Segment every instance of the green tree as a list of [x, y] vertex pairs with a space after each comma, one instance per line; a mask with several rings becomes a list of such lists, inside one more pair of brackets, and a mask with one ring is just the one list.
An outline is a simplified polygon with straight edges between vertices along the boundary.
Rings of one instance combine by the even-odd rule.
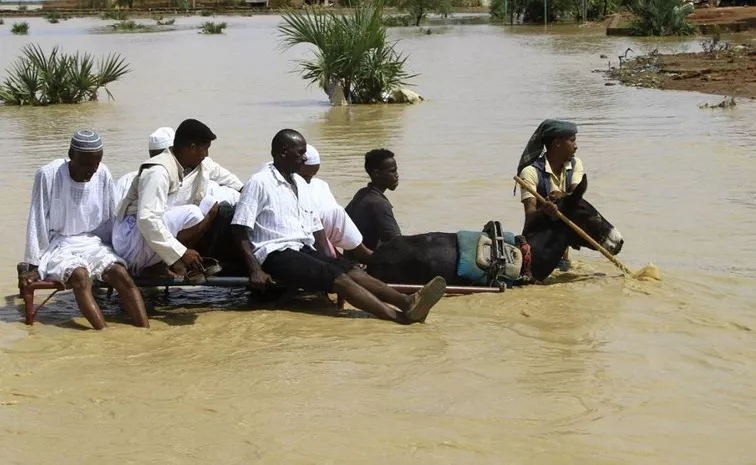
[[384, 93], [391, 92], [406, 84], [413, 76], [404, 70], [407, 57], [395, 50], [396, 42], [389, 41], [383, 21], [383, 0], [357, 4], [353, 11], [345, 15], [337, 14], [330, 10], [317, 11], [309, 7], [302, 11], [290, 11], [283, 15], [284, 24], [278, 27], [284, 47], [289, 48], [299, 44], [309, 44], [315, 47], [313, 59], [300, 61], [298, 66], [303, 78], [318, 86], [328, 94], [332, 84], [339, 84], [348, 100], [354, 103], [370, 103], [383, 101]]
[[633, 35], [644, 36], [670, 36], [674, 35], [681, 36], [694, 34], [697, 30], [696, 26], [691, 23], [687, 16], [693, 11], [683, 0], [639, 0], [636, 4], [630, 5], [629, 10], [635, 17], [630, 25]]
[[446, 15], [451, 11], [451, 0], [401, 0], [396, 4], [400, 9], [406, 12], [413, 19], [415, 26], [419, 26], [421, 23], [429, 13], [434, 13]]

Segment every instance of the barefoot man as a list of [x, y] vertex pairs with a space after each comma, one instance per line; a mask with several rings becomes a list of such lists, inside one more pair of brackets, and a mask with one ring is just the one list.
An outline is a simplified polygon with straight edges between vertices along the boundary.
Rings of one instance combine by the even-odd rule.
[[35, 174], [26, 240], [25, 261], [37, 269], [26, 275], [25, 283], [28, 284], [38, 279], [60, 281], [73, 290], [79, 309], [92, 326], [99, 330], [107, 326], [92, 293], [92, 280], [109, 282], [120, 295], [124, 309], [136, 326], [149, 327], [144, 305], [140, 292], [127, 273], [124, 260], [117, 256], [109, 245], [114, 209], [114, 185], [109, 169], [102, 163], [103, 145], [101, 138], [93, 131], [83, 130], [73, 134], [67, 159], [58, 159], [40, 168]]
[[381, 318], [403, 324], [423, 322], [431, 309], [443, 296], [447, 285], [442, 277], [436, 277], [417, 293], [410, 296], [403, 295], [360, 270], [353, 261], [331, 256], [321, 221], [310, 196], [308, 186], [299, 174], [306, 157], [306, 140], [299, 132], [289, 129], [278, 131], [272, 141], [273, 163], [254, 174], [244, 186], [232, 223], [242, 255], [248, 267], [250, 287], [263, 290], [269, 283], [278, 282], [290, 287], [313, 291], [336, 292], [357, 308]]

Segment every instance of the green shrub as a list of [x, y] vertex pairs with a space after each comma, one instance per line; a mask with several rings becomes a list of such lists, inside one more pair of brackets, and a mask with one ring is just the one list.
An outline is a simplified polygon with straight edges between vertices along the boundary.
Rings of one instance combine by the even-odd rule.
[[106, 86], [119, 79], [131, 70], [119, 54], [113, 53], [96, 61], [89, 53], [64, 54], [55, 46], [49, 56], [45, 54], [39, 45], [31, 44], [22, 48], [22, 54], [7, 72], [8, 76], [0, 84], [0, 100], [7, 105], [35, 105], [70, 104], [97, 100], [99, 89], [105, 89], [108, 97], [113, 98]]

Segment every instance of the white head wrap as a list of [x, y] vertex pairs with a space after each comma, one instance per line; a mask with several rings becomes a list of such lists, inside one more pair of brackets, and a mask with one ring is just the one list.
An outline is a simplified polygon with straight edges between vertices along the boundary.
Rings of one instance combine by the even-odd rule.
[[305, 165], [320, 165], [320, 156], [318, 151], [311, 145], [307, 144], [306, 156]]
[[175, 131], [169, 127], [162, 127], [153, 132], [149, 137], [149, 150], [164, 150], [168, 148], [173, 145], [175, 135]]

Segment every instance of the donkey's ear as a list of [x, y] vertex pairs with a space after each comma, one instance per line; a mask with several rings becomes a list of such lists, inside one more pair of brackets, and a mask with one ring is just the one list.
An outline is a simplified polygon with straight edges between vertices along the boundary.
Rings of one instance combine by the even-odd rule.
[[588, 183], [587, 178], [587, 174], [584, 174], [581, 181], [574, 190], [571, 195], [574, 199], [581, 199], [585, 193], [587, 189]]

